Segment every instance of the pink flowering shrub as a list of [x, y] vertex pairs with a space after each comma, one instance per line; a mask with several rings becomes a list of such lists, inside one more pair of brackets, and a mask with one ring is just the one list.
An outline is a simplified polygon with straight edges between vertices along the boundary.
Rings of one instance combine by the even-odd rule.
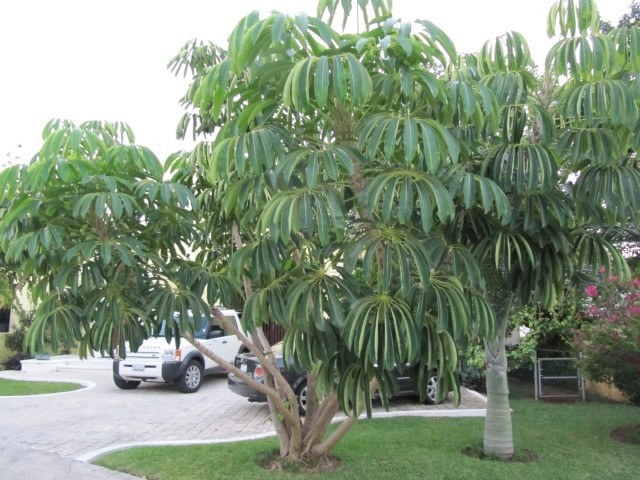
[[584, 300], [580, 315], [583, 321], [581, 328], [574, 333], [572, 345], [580, 355], [580, 364], [586, 376], [592, 380], [606, 382], [617, 387], [632, 401], [640, 404], [640, 280], [635, 278], [629, 282], [623, 282], [618, 277], [612, 276], [598, 280], [597, 284], [587, 286], [584, 290]]

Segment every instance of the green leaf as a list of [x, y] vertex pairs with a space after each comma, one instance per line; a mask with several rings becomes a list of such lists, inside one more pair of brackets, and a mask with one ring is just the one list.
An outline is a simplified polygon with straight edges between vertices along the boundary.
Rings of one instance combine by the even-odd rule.
[[347, 99], [347, 90], [346, 79], [342, 62], [341, 56], [333, 56], [333, 66], [332, 70], [333, 76], [333, 94], [338, 101], [345, 102]]
[[421, 122], [420, 125], [422, 132], [423, 151], [427, 168], [430, 173], [435, 173], [438, 171], [440, 164], [442, 155], [440, 147], [440, 143], [436, 132], [431, 125], [425, 122]]
[[397, 134], [399, 126], [400, 121], [397, 117], [395, 118], [390, 118], [387, 124], [386, 133], [384, 141], [384, 155], [389, 159], [394, 153], [397, 140]]
[[372, 82], [368, 72], [360, 62], [351, 54], [347, 52], [346, 57], [349, 68], [349, 76], [352, 99], [354, 104], [358, 105], [367, 101], [371, 96], [373, 92]]
[[314, 95], [317, 103], [320, 108], [324, 108], [327, 104], [327, 101], [329, 89], [329, 61], [328, 57], [324, 56], [317, 60], [314, 76]]
[[410, 164], [413, 160], [415, 156], [418, 149], [417, 129], [417, 125], [414, 119], [406, 116], [404, 123], [403, 139], [404, 149], [404, 158], [406, 163]]
[[3, 217], [2, 220], [3, 225], [8, 225], [26, 216], [34, 216], [38, 210], [40, 205], [40, 201], [30, 197], [24, 197], [13, 203]]

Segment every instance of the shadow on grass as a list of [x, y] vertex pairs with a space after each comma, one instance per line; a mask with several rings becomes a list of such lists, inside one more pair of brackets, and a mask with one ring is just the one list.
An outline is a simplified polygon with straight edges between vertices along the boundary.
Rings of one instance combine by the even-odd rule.
[[635, 445], [640, 445], [640, 424], [636, 424], [618, 428], [612, 431], [610, 436], [613, 439], [620, 442]]
[[537, 461], [539, 457], [536, 453], [526, 449], [515, 451], [513, 456], [511, 458], [505, 459], [499, 457], [493, 454], [485, 454], [482, 443], [478, 443], [478, 444], [464, 448], [460, 451], [465, 455], [482, 460], [487, 460], [505, 463], [527, 463]]

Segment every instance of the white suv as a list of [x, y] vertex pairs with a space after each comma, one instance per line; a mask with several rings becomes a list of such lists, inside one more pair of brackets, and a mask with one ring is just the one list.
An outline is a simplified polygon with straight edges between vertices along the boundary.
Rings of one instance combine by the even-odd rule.
[[[219, 365], [201, 353], [189, 342], [185, 338], [180, 338], [180, 347], [176, 348], [175, 340], [167, 342], [162, 328], [157, 337], [151, 337], [143, 342], [137, 352], [127, 350], [126, 359], [115, 359], [113, 363], [113, 379], [116, 386], [125, 390], [134, 389], [143, 381], [175, 383], [180, 391], [186, 393], [196, 392], [201, 386], [203, 375], [225, 372]], [[214, 317], [210, 320], [205, 317], [193, 320], [193, 313], [189, 312], [190, 320], [194, 321], [197, 328], [193, 336], [209, 349], [215, 352], [230, 363], [234, 362], [235, 356], [244, 349], [239, 339], [229, 331]], [[234, 310], [217, 307], [223, 315], [241, 329], [239, 314]]]

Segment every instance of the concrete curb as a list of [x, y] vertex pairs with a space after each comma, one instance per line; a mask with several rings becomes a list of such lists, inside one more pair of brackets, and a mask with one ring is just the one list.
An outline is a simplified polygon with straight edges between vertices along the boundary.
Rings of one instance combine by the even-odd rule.
[[84, 462], [90, 462], [104, 455], [131, 448], [142, 447], [171, 446], [203, 445], [232, 443], [246, 441], [261, 439], [276, 436], [274, 431], [265, 433], [233, 438], [225, 439], [193, 440], [161, 441], [137, 442], [125, 443], [103, 448], [89, 452], [74, 459], [75, 461]]
[[465, 388], [468, 393], [477, 398], [481, 400], [486, 403], [487, 401], [487, 396], [480, 393], [473, 390], [471, 390], [467, 388]]
[[[136, 442], [126, 443], [103, 448], [89, 452], [74, 459], [76, 461], [88, 463], [104, 455], [131, 448], [141, 447], [162, 446], [176, 446], [199, 445], [220, 444], [240, 442], [261, 439], [275, 436], [275, 431], [270, 432], [240, 437], [225, 439], [166, 441]], [[383, 419], [397, 417], [415, 417], [452, 418], [485, 417], [486, 409], [465, 409], [463, 410], [422, 410], [387, 412], [379, 412], [373, 414], [373, 419]], [[340, 416], [333, 419], [332, 423], [337, 423], [346, 419], [346, 416]], [[486, 398], [481, 394], [473, 392], [475, 394], [486, 401]], [[359, 420], [366, 419], [366, 414], [359, 416]]]
[[71, 379], [55, 378], [57, 379], [42, 377], [23, 377], [4, 371], [0, 373], [0, 378], [11, 380], [34, 382], [34, 381], [56, 383], [72, 383], [81, 385], [84, 387], [76, 390], [52, 393], [27, 395], [5, 396], [0, 396], [0, 401], [7, 399], [22, 399], [35, 397], [39, 398], [64, 395], [74, 394], [92, 389], [96, 387], [96, 383], [91, 381], [79, 379]]
[[[83, 368], [71, 371], [39, 372], [4, 371], [0, 373], [0, 378], [29, 381], [70, 382], [86, 387], [71, 392], [0, 398], [0, 405], [10, 412], [0, 432], [0, 441], [7, 446], [0, 454], [3, 462], [2, 478], [38, 478], [44, 480], [77, 480], [91, 478], [96, 480], [135, 479], [131, 476], [101, 468], [90, 463], [101, 456], [124, 449], [149, 446], [175, 446], [218, 444], [261, 439], [276, 436], [265, 406], [250, 403], [230, 392], [225, 381], [211, 381], [204, 385], [200, 396], [177, 396], [171, 388], [155, 385], [143, 385], [139, 392], [122, 392], [113, 385], [111, 372], [104, 369], [98, 370]], [[387, 413], [381, 408], [374, 408], [373, 419], [396, 417], [476, 417], [485, 415], [486, 399], [481, 395], [462, 388], [461, 408], [455, 408], [451, 400], [440, 406], [425, 406], [401, 400]], [[153, 409], [178, 408], [189, 416], [169, 419], [159, 424]], [[93, 427], [90, 433], [78, 434], [76, 425], [84, 423]], [[87, 392], [80, 395], [63, 397], [59, 395]], [[346, 417], [339, 415], [333, 420], [338, 423]], [[178, 435], [175, 431], [182, 426], [188, 427]], [[131, 407], [123, 411], [123, 403]]]

